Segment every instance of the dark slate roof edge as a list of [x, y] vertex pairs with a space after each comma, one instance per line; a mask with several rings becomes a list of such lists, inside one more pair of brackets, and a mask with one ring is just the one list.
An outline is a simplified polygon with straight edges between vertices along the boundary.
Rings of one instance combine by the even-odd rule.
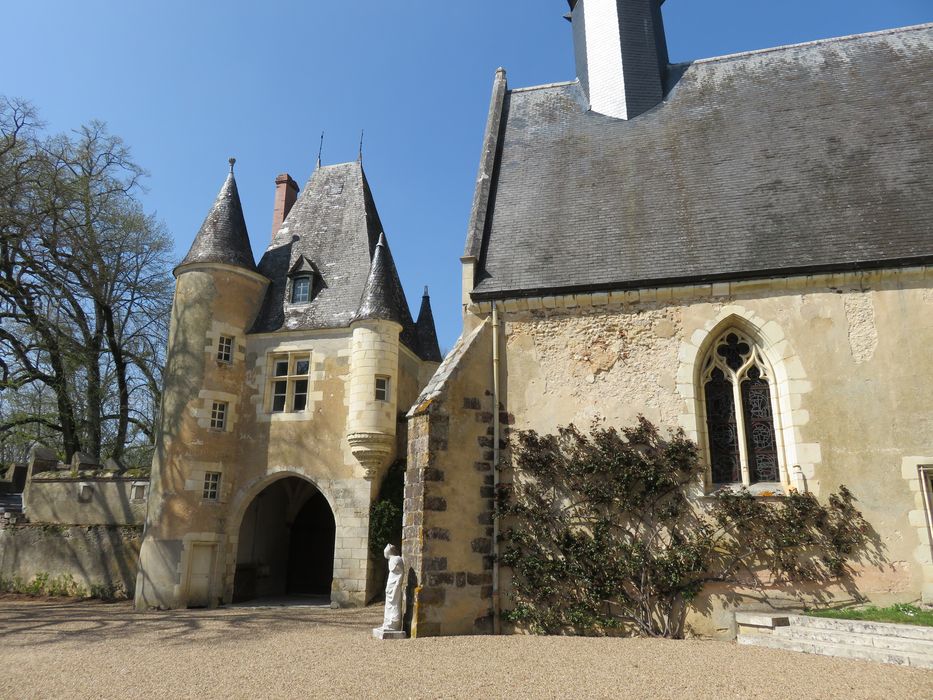
[[506, 70], [500, 67], [496, 72], [483, 144], [468, 229], [464, 257], [480, 257], [489, 209], [489, 200], [495, 168], [498, 161], [499, 142], [504, 124], [503, 116], [505, 99], [508, 90]]
[[671, 68], [685, 67], [691, 65], [738, 60], [759, 55], [790, 50], [815, 47], [877, 37], [909, 33], [927, 30], [933, 28], [932, 22], [867, 32], [819, 39], [792, 44], [781, 45], [705, 58], [671, 64]]
[[694, 276], [658, 278], [574, 285], [520, 289], [491, 289], [487, 291], [473, 291], [470, 296], [475, 301], [485, 301], [542, 296], [557, 296], [565, 294], [683, 286], [727, 281], [734, 282], [763, 278], [802, 276], [827, 273], [866, 270], [895, 269], [928, 265], [933, 265], [933, 254], [914, 257], [838, 263], [823, 265], [771, 268], [758, 270]]

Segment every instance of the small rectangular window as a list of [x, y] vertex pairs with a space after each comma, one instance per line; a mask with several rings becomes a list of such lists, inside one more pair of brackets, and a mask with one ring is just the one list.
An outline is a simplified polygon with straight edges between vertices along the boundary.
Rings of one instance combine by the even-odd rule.
[[286, 359], [278, 359], [275, 361], [274, 374], [277, 378], [278, 377], [288, 376], [288, 367], [289, 365], [287, 357]]
[[377, 376], [375, 379], [375, 400], [380, 401], [389, 401], [389, 377]]
[[146, 483], [140, 483], [138, 484], [132, 484], [131, 489], [131, 500], [137, 502], [145, 500], [146, 494]]
[[309, 371], [310, 363], [309, 359], [306, 355], [305, 357], [295, 358], [295, 368], [293, 374], [297, 376], [306, 376]]
[[218, 500], [221, 475], [219, 472], [206, 472], [205, 477], [203, 491], [202, 495], [204, 500], [209, 500], [214, 501]]
[[273, 382], [272, 411], [274, 412], [283, 412], [285, 409], [287, 394], [287, 381], [282, 380]]
[[230, 363], [233, 358], [234, 338], [229, 336], [220, 336], [218, 347], [217, 360], [221, 362]]
[[310, 277], [298, 277], [293, 280], [292, 285], [292, 295], [291, 299], [292, 303], [305, 303], [309, 302], [310, 296]]
[[218, 402], [214, 401], [212, 407], [210, 428], [216, 430], [224, 430], [226, 426], [226, 421], [228, 404], [225, 402]]
[[308, 379], [303, 380], [297, 380], [294, 385], [293, 410], [296, 412], [305, 410], [307, 404], [308, 384]]

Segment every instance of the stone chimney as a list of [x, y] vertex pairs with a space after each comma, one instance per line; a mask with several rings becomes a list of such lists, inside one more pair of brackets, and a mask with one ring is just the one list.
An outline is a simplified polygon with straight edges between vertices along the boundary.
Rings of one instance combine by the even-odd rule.
[[660, 6], [665, 0], [568, 0], [571, 10], [568, 18], [572, 23], [577, 75], [594, 112], [621, 119], [631, 119], [649, 110], [663, 100], [663, 83], [668, 63], [668, 57]]
[[297, 198], [299, 190], [298, 184], [291, 178], [289, 174], [285, 173], [277, 176], [275, 180], [276, 188], [273, 217], [272, 230], [273, 237], [281, 226], [295, 202]]

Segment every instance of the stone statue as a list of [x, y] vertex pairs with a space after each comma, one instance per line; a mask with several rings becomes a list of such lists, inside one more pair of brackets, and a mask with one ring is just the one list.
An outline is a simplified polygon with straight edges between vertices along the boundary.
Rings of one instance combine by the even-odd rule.
[[402, 597], [403, 593], [402, 580], [404, 569], [404, 563], [395, 545], [389, 544], [384, 548], [384, 555], [388, 562], [389, 572], [385, 592], [385, 608], [383, 626], [373, 630], [374, 637], [381, 639], [405, 639], [406, 635], [402, 628]]

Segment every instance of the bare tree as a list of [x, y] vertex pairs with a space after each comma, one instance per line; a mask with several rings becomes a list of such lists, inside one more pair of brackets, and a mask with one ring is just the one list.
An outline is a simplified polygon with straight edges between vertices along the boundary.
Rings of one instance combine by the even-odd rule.
[[4, 100], [0, 101], [0, 295], [0, 391], [21, 391], [25, 386], [40, 385], [54, 392], [57, 414], [54, 421], [35, 412], [0, 419], [0, 442], [18, 425], [43, 426], [57, 433], [66, 460], [78, 451], [124, 460], [128, 449], [151, 443], [161, 377], [168, 311], [171, 303], [170, 240], [160, 222], [145, 213], [137, 198], [144, 172], [131, 158], [128, 148], [100, 122], [93, 122], [68, 135], [43, 137], [33, 111], [26, 103]]

